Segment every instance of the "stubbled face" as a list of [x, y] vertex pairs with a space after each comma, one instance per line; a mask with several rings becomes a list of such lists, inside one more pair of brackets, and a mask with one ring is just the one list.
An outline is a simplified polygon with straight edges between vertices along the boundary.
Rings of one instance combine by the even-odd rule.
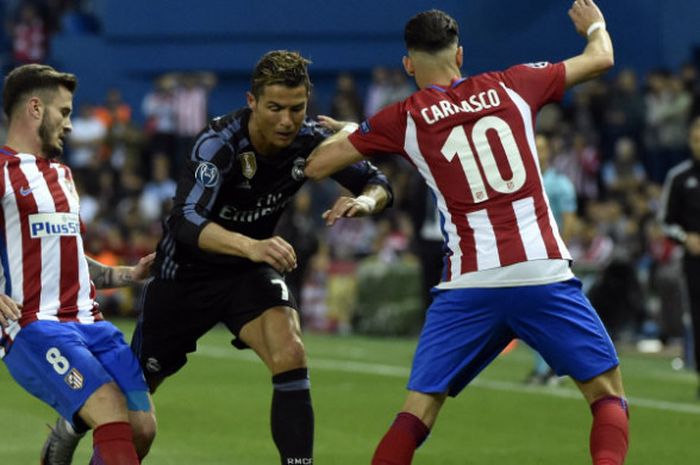
[[689, 138], [689, 142], [690, 148], [694, 158], [700, 161], [700, 118], [696, 118], [692, 124], [690, 130]]
[[308, 101], [308, 93], [304, 84], [297, 87], [288, 87], [281, 84], [274, 84], [265, 87], [257, 100], [250, 92], [247, 97], [248, 104], [252, 111], [249, 126], [249, 130], [253, 144], [259, 152], [266, 154], [278, 152], [289, 146], [297, 135], [305, 118]]
[[50, 159], [57, 158], [63, 154], [64, 142], [65, 138], [70, 132], [72, 128], [70, 117], [72, 110], [72, 93], [63, 87], [59, 87], [58, 91], [54, 93], [54, 97], [45, 103], [45, 108], [40, 125], [37, 132], [41, 142], [41, 153]]

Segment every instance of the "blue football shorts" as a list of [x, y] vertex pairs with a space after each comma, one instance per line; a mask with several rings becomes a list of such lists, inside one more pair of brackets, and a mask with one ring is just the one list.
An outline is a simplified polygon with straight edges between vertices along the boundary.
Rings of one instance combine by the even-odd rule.
[[545, 285], [498, 288], [433, 289], [433, 302], [428, 310], [425, 323], [419, 339], [408, 385], [409, 390], [425, 393], [444, 393], [455, 396], [472, 380], [515, 338], [519, 338], [539, 352], [559, 376], [568, 375], [579, 381], [587, 381], [617, 366], [619, 362], [614, 346], [602, 322], [581, 289], [581, 281], [574, 279]]
[[7, 354], [3, 359], [11, 375], [25, 390], [51, 406], [65, 418], [72, 421], [87, 399], [102, 385], [115, 381], [126, 397], [129, 410], [151, 411], [147, 387], [140, 365], [120, 331], [112, 324], [104, 321], [91, 324], [67, 322], [43, 321], [39, 320], [21, 329]]

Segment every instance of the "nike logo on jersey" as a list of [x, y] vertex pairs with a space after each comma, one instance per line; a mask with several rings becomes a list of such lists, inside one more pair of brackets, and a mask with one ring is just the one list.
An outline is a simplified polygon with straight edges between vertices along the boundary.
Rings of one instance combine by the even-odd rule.
[[33, 190], [34, 189], [30, 187], [26, 187], [22, 186], [19, 191], [21, 195], [25, 197], [29, 195]]

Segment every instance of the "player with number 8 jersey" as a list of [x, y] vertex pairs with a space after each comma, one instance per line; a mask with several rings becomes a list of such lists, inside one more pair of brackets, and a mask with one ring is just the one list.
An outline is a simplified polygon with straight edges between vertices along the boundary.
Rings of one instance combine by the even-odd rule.
[[146, 277], [154, 256], [145, 257], [134, 267], [109, 267], [87, 257], [83, 249], [79, 201], [69, 168], [58, 160], [63, 151], [63, 140], [70, 131], [73, 94], [78, 80], [73, 74], [59, 72], [47, 65], [30, 64], [17, 67], [6, 76], [3, 89], [3, 110], [9, 121], [6, 144], [0, 150], [0, 331], [0, 356], [14, 379], [28, 392], [48, 404], [63, 416], [51, 433], [41, 453], [41, 465], [65, 465], [71, 462], [73, 448], [61, 448], [53, 439], [59, 437], [74, 445], [89, 428], [94, 429], [92, 462], [107, 465], [138, 465], [155, 436], [155, 418], [143, 373], [137, 360], [117, 328], [103, 319], [95, 299], [95, 288], [124, 286]]

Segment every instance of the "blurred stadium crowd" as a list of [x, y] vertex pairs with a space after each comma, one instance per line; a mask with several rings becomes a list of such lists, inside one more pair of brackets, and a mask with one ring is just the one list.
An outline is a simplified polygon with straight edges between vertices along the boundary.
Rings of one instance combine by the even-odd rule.
[[[607, 77], [576, 88], [561, 104], [545, 107], [537, 122], [538, 131], [550, 138], [552, 152], [551, 165], [574, 183], [578, 202], [576, 223], [567, 241], [588, 294], [616, 341], [658, 339], [664, 344], [680, 343], [684, 335], [683, 322], [684, 293], [681, 285], [680, 250], [664, 237], [656, 217], [664, 177], [671, 167], [688, 158], [687, 133], [689, 119], [700, 115], [700, 73], [698, 64], [690, 61], [679, 69], [659, 69], [640, 75], [630, 69], [617, 69]], [[333, 228], [325, 228], [320, 215], [338, 193], [332, 183], [309, 184], [283, 218], [279, 232], [296, 248], [300, 266], [288, 281], [300, 300], [306, 327], [326, 331], [402, 334], [414, 333], [420, 326], [430, 287], [439, 279], [441, 264], [441, 235], [432, 200], [413, 171], [398, 157], [376, 161], [394, 183], [396, 205], [379, 218], [342, 221]], [[102, 102], [83, 102], [75, 112], [65, 160], [72, 168], [81, 196], [81, 217], [88, 227], [85, 244], [90, 254], [106, 264], [131, 263], [155, 248], [160, 234], [160, 222], [171, 206], [179, 163], [197, 132], [206, 124], [208, 95], [218, 82], [214, 73], [173, 72], [158, 77], [138, 108], [123, 102], [119, 89], [111, 89]], [[57, 30], [99, 34], [99, 24], [80, 1], [62, 0], [38, 2], [16, 0], [5, 3], [7, 21], [0, 51], [5, 71], [18, 64], [49, 60], [51, 35]], [[358, 122], [392, 102], [407, 97], [414, 89], [401, 70], [379, 67], [369, 76], [337, 75], [336, 90], [327, 108], [312, 104], [309, 115], [326, 114], [338, 119]], [[124, 315], [136, 312], [137, 290], [103, 292], [100, 298], [104, 312]], [[361, 81], [371, 83], [363, 88], [356, 83]], [[4, 121], [0, 133], [4, 138]]]

